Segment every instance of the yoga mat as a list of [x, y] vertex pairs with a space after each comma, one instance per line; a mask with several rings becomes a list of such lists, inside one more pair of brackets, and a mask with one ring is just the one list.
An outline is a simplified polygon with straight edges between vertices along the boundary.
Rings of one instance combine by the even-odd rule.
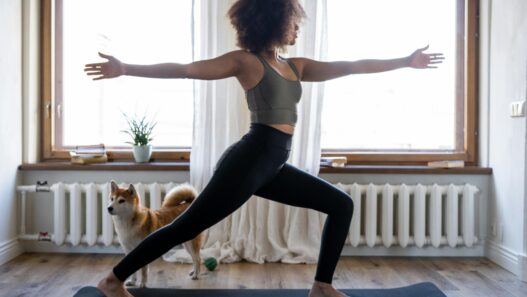
[[[211, 289], [183, 289], [139, 288], [130, 288], [129, 291], [135, 297], [170, 297], [174, 296], [181, 297], [307, 297], [310, 289]], [[403, 287], [383, 289], [337, 289], [351, 297], [447, 297], [432, 282], [423, 282]], [[72, 297], [104, 297], [104, 295], [94, 287], [83, 287]]]

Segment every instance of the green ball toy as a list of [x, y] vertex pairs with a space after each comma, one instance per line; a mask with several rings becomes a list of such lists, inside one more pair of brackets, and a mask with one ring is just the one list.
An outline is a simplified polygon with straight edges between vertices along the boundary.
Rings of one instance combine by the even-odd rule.
[[215, 257], [209, 257], [204, 260], [204, 266], [210, 271], [212, 271], [217, 267], [218, 263]]

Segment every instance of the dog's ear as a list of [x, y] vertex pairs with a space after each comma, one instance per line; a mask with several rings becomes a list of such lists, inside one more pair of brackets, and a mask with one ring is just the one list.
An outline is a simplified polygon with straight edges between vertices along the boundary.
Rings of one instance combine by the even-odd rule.
[[111, 191], [112, 193], [117, 191], [118, 190], [118, 186], [114, 180], [112, 180], [111, 183]]
[[134, 184], [130, 184], [128, 190], [127, 190], [130, 195], [133, 196], [136, 194], [136, 190], [134, 186], [132, 185]]

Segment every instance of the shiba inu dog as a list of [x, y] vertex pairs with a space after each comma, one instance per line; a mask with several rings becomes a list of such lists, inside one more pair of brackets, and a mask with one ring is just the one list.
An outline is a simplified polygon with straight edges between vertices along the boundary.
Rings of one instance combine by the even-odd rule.
[[[111, 180], [111, 192], [107, 209], [113, 220], [115, 229], [117, 233], [120, 243], [126, 254], [132, 250], [148, 235], [158, 229], [170, 223], [188, 208], [197, 196], [197, 192], [194, 187], [187, 183], [181, 184], [168, 191], [164, 198], [161, 209], [152, 210], [142, 205], [138, 194], [134, 186], [131, 183], [128, 188], [119, 188], [115, 182]], [[191, 255], [193, 263], [193, 269], [189, 274], [193, 280], [199, 279], [200, 271], [200, 265], [201, 261], [200, 252], [204, 237], [203, 231], [195, 238], [183, 243], [184, 248]], [[148, 275], [148, 265], [141, 269], [141, 283], [137, 283], [137, 275], [139, 272], [134, 273], [129, 280], [125, 282], [125, 286], [131, 286], [146, 287]]]

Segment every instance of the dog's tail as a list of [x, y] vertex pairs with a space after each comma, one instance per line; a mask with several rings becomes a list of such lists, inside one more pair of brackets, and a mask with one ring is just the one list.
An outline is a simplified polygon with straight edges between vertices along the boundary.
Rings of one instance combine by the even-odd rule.
[[166, 194], [163, 202], [162, 207], [173, 207], [179, 205], [183, 202], [190, 203], [196, 198], [198, 194], [195, 188], [191, 185], [185, 182], [185, 183], [178, 185], [173, 188]]

